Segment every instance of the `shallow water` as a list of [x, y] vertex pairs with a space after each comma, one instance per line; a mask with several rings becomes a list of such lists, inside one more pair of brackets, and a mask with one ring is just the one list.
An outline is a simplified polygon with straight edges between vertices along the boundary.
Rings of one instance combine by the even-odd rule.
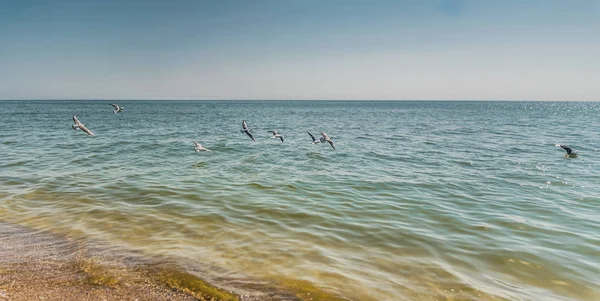
[[[352, 300], [600, 300], [600, 190], [599, 153], [600, 103], [558, 102], [386, 102], [122, 101], [126, 112], [114, 115], [107, 101], [0, 101], [0, 219], [69, 236], [90, 238], [150, 254], [184, 258], [190, 267], [210, 267], [210, 278], [217, 286], [224, 275], [242, 275], [246, 281], [266, 282], [297, 290], [314, 286], [329, 294]], [[326, 144], [311, 145], [307, 132], [327, 132], [336, 143], [337, 152]], [[70, 128], [73, 113], [97, 135], [93, 138]], [[567, 159], [556, 143], [566, 144], [579, 151], [579, 158]], [[239, 131], [245, 118], [257, 138], [256, 144]], [[198, 141], [213, 152], [194, 153], [192, 140]], [[286, 136], [285, 143], [269, 138], [271, 128]]]

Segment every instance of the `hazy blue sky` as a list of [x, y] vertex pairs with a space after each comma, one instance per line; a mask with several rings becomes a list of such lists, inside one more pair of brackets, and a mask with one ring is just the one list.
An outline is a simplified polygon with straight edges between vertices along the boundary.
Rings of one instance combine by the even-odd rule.
[[86, 0], [54, 1], [0, 0], [0, 99], [266, 99], [413, 99], [600, 100], [600, 0], [478, 0], [418, 1], [291, 0], [131, 1]]

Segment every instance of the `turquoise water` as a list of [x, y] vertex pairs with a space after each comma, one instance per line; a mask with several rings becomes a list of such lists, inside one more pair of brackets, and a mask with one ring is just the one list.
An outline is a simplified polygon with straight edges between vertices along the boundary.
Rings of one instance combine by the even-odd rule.
[[[234, 274], [257, 283], [275, 283], [286, 287], [314, 286], [331, 295], [353, 300], [600, 300], [600, 136], [600, 103], [562, 102], [340, 102], [226, 101], [120, 101], [126, 112], [114, 115], [108, 101], [4, 101], [0, 103], [0, 220], [53, 231], [69, 236], [87, 237], [151, 254], [184, 258], [188, 265], [210, 269], [209, 278], [219, 286], [220, 276]], [[311, 145], [307, 131], [328, 133], [336, 143], [337, 151], [326, 144]], [[70, 128], [74, 114], [97, 135], [93, 138]], [[567, 159], [555, 143], [567, 144], [579, 152], [579, 158]], [[257, 139], [256, 144], [240, 131], [242, 119], [247, 121]], [[194, 153], [192, 140], [199, 142], [213, 152]], [[269, 138], [272, 128], [285, 135], [285, 143]]]

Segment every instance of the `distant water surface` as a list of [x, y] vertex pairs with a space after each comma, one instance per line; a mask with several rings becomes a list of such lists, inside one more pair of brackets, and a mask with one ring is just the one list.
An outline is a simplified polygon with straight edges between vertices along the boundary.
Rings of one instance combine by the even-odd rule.
[[[150, 254], [184, 258], [190, 269], [209, 266], [216, 286], [221, 276], [236, 274], [258, 283], [272, 283], [290, 288], [308, 286], [348, 300], [600, 300], [600, 103], [566, 102], [376, 102], [192, 101], [120, 101], [126, 112], [114, 115], [108, 101], [1, 101], [0, 106], [0, 221], [11, 222], [68, 236], [95, 239]], [[326, 144], [311, 145], [307, 130], [317, 135], [323, 130], [336, 142], [337, 152]], [[93, 138], [70, 128], [74, 114], [97, 135]], [[579, 158], [567, 159], [556, 143], [566, 144], [579, 151]], [[256, 144], [240, 131], [242, 119], [247, 121], [257, 139]], [[192, 140], [199, 142], [213, 152], [194, 153]], [[269, 138], [272, 128], [285, 135], [285, 143]]]

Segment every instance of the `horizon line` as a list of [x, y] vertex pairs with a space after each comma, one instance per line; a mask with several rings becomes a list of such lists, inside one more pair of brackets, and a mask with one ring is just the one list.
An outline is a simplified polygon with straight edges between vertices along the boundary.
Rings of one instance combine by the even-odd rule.
[[125, 98], [121, 99], [115, 98], [108, 98], [104, 99], [100, 98], [16, 98], [12, 99], [6, 98], [0, 98], [0, 101], [329, 101], [352, 102], [367, 101], [390, 102], [416, 102], [420, 101], [439, 102], [445, 101], [452, 102], [483, 102], [487, 101], [506, 102], [600, 102], [600, 100], [558, 100], [536, 99], [250, 99], [252, 98], [246, 99], [237, 98], [231, 99], [211, 99], [197, 98], [199, 99], [183, 98], [180, 99], [176, 98], [151, 98], [147, 99], [139, 98]]

